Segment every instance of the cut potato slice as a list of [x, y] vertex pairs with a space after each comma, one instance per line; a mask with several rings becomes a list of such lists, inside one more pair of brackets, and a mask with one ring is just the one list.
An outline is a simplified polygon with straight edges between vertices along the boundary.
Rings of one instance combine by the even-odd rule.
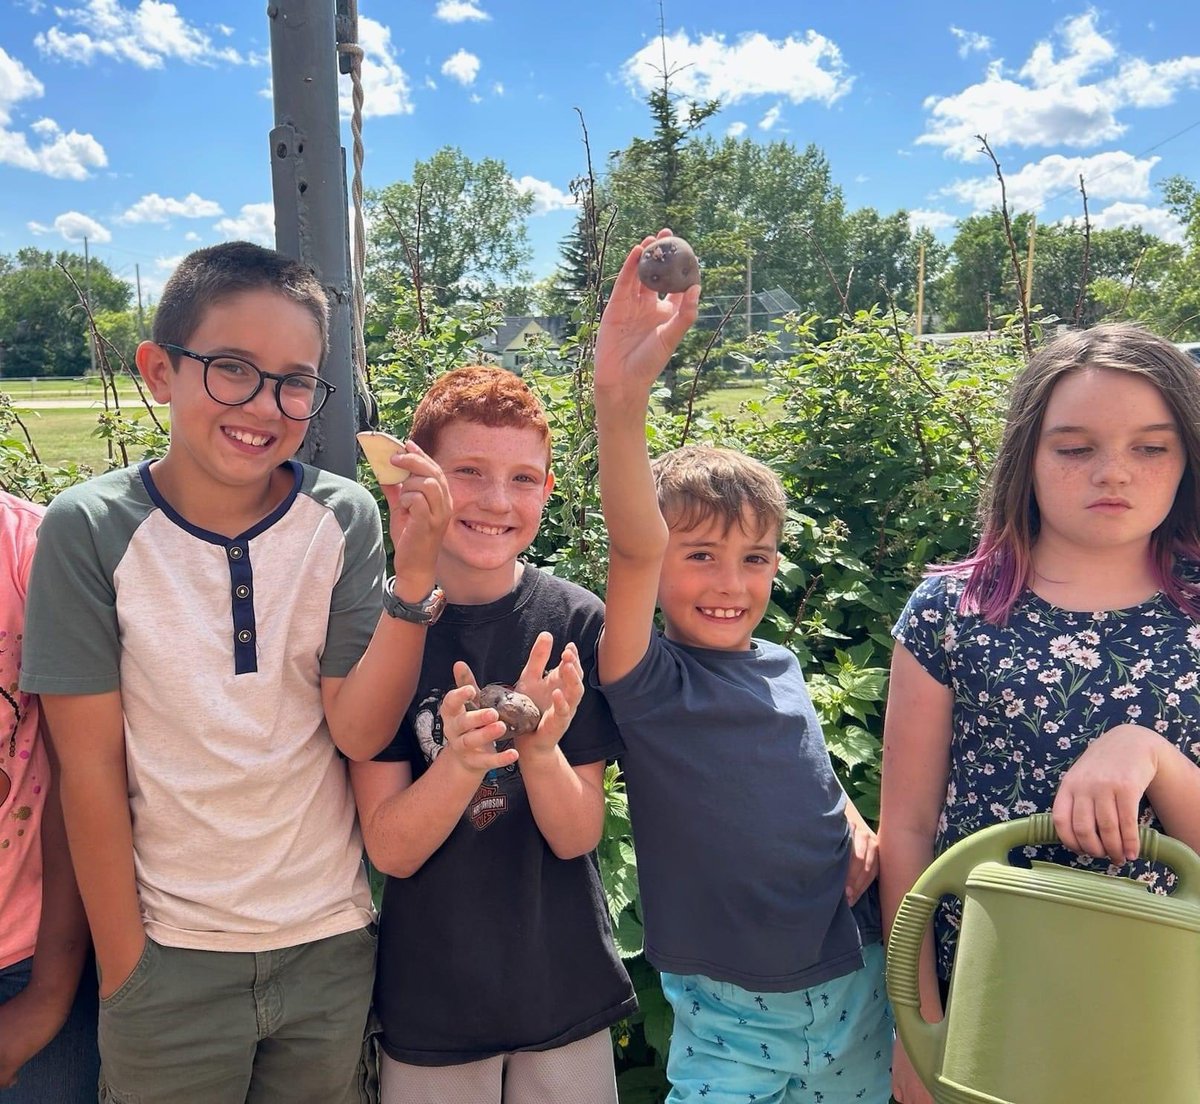
[[393, 485], [403, 483], [411, 473], [408, 469], [391, 463], [391, 459], [395, 454], [404, 452], [404, 442], [388, 433], [380, 431], [365, 431], [357, 434], [356, 438], [380, 485]]

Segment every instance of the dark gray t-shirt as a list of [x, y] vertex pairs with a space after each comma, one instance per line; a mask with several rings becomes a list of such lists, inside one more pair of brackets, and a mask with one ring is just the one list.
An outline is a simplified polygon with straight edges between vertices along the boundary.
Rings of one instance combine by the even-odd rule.
[[818, 720], [795, 657], [783, 647], [759, 640], [743, 653], [682, 646], [656, 635], [639, 665], [622, 679], [603, 688], [625, 744], [620, 763], [626, 778], [637, 853], [647, 959], [661, 971], [705, 976], [760, 991], [794, 991], [852, 972], [862, 966], [861, 942], [878, 939], [878, 906], [873, 893], [852, 911], [843, 897], [850, 845], [843, 792], [833, 772]]

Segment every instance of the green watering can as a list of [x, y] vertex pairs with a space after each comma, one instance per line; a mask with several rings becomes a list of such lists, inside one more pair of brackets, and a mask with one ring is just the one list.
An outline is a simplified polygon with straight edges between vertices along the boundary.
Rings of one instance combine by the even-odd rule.
[[[901, 902], [887, 948], [886, 980], [899, 1034], [914, 1067], [938, 1104], [1197, 1104], [1200, 1100], [1200, 857], [1185, 844], [1145, 827], [1140, 832], [1140, 858], [1168, 864], [1178, 876], [1178, 886], [1170, 897], [1148, 893], [1143, 883], [1039, 861], [1030, 870], [1009, 865], [1011, 849], [1059, 842], [1049, 813], [983, 829], [947, 850], [932, 863]], [[964, 907], [945, 1019], [928, 1024], [919, 1013], [918, 959], [930, 921], [942, 895], [958, 896]]]

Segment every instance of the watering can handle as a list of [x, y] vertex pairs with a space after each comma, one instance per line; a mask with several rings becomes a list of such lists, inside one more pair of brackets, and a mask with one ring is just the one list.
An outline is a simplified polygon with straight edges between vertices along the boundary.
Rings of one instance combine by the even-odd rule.
[[[1051, 813], [1043, 813], [985, 828], [947, 850], [930, 865], [905, 896], [893, 922], [887, 948], [886, 979], [898, 1031], [912, 1064], [927, 1086], [933, 1085], [936, 1062], [941, 1051], [946, 1020], [930, 1024], [919, 1013], [918, 966], [921, 948], [930, 921], [942, 895], [962, 896], [969, 873], [983, 861], [1007, 862], [1009, 852], [1019, 847], [1059, 843]], [[1200, 857], [1185, 844], [1145, 826], [1139, 830], [1139, 859], [1169, 865], [1179, 878], [1172, 898], [1200, 905]]]

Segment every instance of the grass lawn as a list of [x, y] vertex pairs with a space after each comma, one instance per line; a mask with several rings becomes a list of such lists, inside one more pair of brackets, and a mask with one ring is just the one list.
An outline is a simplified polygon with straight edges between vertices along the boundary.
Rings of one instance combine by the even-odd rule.
[[[18, 414], [27, 429], [42, 463], [55, 466], [72, 461], [90, 466], [96, 473], [106, 469], [107, 443], [93, 435], [97, 422], [98, 409], [47, 408], [37, 410], [19, 409]], [[20, 427], [14, 427], [13, 436], [21, 439]]]
[[[12, 396], [15, 403], [19, 404], [33, 400], [54, 400], [65, 399], [80, 400], [91, 399], [102, 403], [103, 388], [99, 377], [71, 378], [51, 378], [19, 379], [0, 378], [0, 390]], [[133, 381], [128, 377], [120, 375], [117, 379], [118, 392], [123, 396], [136, 397], [136, 389]]]
[[[93, 435], [97, 422], [97, 413], [102, 407], [100, 386], [97, 380], [49, 379], [32, 381], [0, 379], [0, 391], [10, 394], [21, 419], [27, 428], [42, 461], [50, 465], [57, 465], [72, 461], [90, 466], [97, 471], [103, 470], [106, 462], [106, 443]], [[737, 417], [744, 402], [764, 399], [765, 389], [759, 384], [740, 384], [720, 388], [703, 395], [699, 407]], [[95, 408], [26, 408], [29, 402], [68, 400], [92, 400], [98, 404]], [[121, 380], [120, 391], [123, 407], [128, 410], [141, 409], [131, 382]], [[778, 414], [769, 409], [765, 416], [770, 420]]]

